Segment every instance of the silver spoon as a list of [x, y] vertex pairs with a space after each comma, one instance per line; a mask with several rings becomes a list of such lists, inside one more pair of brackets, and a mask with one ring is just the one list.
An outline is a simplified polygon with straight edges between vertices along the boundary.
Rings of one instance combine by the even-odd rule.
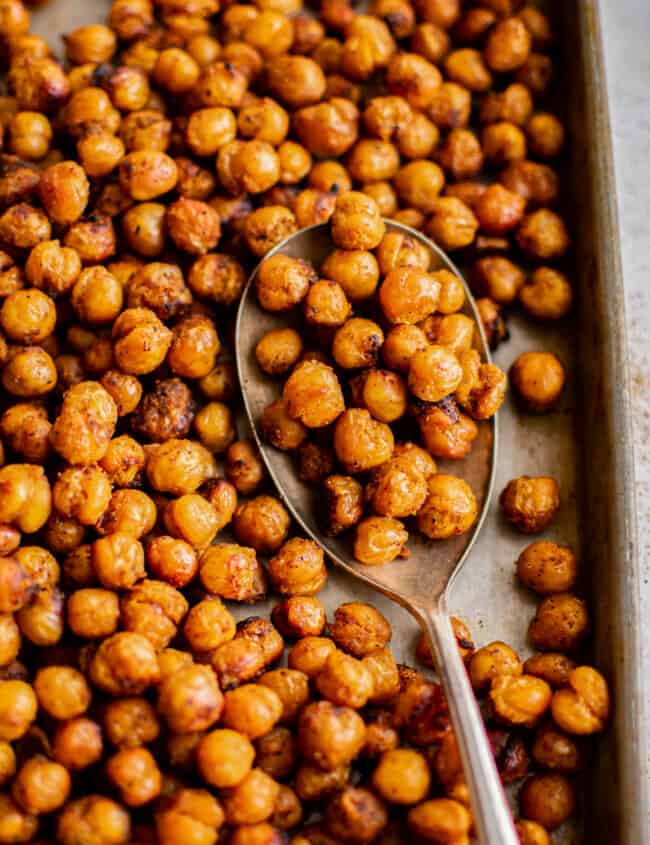
[[[479, 423], [479, 433], [469, 457], [460, 462], [449, 462], [450, 471], [466, 480], [475, 493], [480, 515], [471, 532], [443, 541], [432, 541], [413, 531], [409, 539], [410, 557], [386, 565], [364, 566], [352, 558], [348, 539], [329, 537], [320, 530], [317, 518], [318, 491], [300, 480], [291, 456], [266, 445], [258, 434], [257, 423], [265, 407], [278, 398], [278, 385], [260, 370], [255, 357], [255, 347], [261, 336], [271, 329], [286, 326], [291, 316], [263, 311], [253, 292], [259, 264], [249, 280], [240, 302], [236, 325], [236, 360], [246, 411], [258, 446], [269, 473], [287, 507], [304, 531], [313, 538], [336, 563], [348, 572], [401, 604], [418, 620], [428, 635], [448, 704], [470, 794], [475, 826], [481, 842], [487, 845], [518, 845], [518, 839], [478, 706], [460, 655], [447, 610], [448, 590], [465, 561], [485, 518], [492, 487], [496, 459], [497, 419]], [[276, 246], [264, 258], [278, 253], [309, 260], [317, 269], [334, 247], [327, 223], [303, 229]], [[447, 268], [460, 277], [458, 270], [442, 251], [415, 229], [386, 219], [386, 231], [402, 231], [425, 245], [431, 253], [431, 269]], [[477, 347], [483, 360], [489, 360], [489, 351], [474, 302], [465, 284], [466, 302], [463, 310], [476, 324]]]

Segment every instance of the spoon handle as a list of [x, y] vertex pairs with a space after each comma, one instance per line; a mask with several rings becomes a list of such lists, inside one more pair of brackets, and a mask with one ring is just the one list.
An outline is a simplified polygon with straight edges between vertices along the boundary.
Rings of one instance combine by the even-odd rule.
[[420, 618], [426, 629], [446, 697], [469, 791], [475, 826], [481, 845], [519, 845], [519, 838], [515, 831], [511, 814], [499, 776], [479, 708], [473, 693], [466, 669], [462, 661], [443, 597], [439, 602], [420, 611]]

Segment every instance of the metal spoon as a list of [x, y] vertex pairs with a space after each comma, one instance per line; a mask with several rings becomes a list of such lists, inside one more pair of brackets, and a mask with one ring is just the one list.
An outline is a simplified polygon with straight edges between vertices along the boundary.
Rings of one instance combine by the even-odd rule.
[[[449, 470], [469, 482], [477, 499], [480, 516], [471, 532], [443, 541], [432, 541], [417, 532], [412, 532], [409, 541], [410, 557], [386, 565], [364, 566], [353, 559], [348, 539], [329, 537], [320, 530], [317, 518], [318, 491], [300, 480], [291, 456], [266, 445], [258, 434], [257, 423], [264, 408], [278, 397], [279, 387], [260, 370], [255, 357], [255, 347], [261, 336], [271, 329], [286, 326], [292, 319], [290, 315], [264, 312], [253, 293], [259, 264], [250, 278], [240, 302], [236, 325], [236, 361], [246, 409], [254, 436], [269, 473], [288, 509], [307, 534], [313, 538], [335, 562], [349, 573], [387, 595], [411, 612], [427, 632], [446, 696], [470, 794], [475, 826], [481, 842], [493, 845], [518, 845], [518, 840], [478, 706], [460, 655], [447, 610], [447, 597], [450, 586], [466, 560], [486, 514], [492, 486], [496, 458], [497, 424], [495, 419], [479, 424], [479, 432], [470, 455], [462, 462], [449, 462]], [[278, 253], [309, 260], [317, 269], [334, 247], [327, 224], [321, 224], [299, 231], [271, 250], [265, 257]], [[446, 268], [460, 276], [458, 270], [442, 251], [415, 229], [386, 219], [386, 231], [402, 231], [425, 245], [431, 252], [431, 269]], [[474, 302], [465, 284], [466, 302], [464, 312], [476, 322], [477, 347], [483, 360], [489, 360], [489, 351]]]

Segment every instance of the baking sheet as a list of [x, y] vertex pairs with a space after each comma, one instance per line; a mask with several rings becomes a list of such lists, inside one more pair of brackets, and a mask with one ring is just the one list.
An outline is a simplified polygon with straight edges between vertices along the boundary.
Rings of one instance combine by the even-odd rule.
[[[633, 503], [633, 477], [623, 295], [615, 204], [615, 197], [597, 4], [594, 0], [550, 0], [539, 4], [551, 12], [562, 40], [561, 83], [571, 129], [572, 159], [564, 191], [573, 207], [569, 220], [575, 239], [577, 264], [576, 287], [578, 306], [576, 318], [557, 327], [536, 325], [518, 315], [510, 318], [511, 339], [495, 352], [495, 362], [506, 369], [522, 351], [533, 349], [555, 351], [567, 367], [567, 386], [561, 404], [552, 415], [537, 417], [516, 412], [509, 397], [500, 413], [500, 454], [493, 501], [481, 534], [453, 588], [449, 607], [469, 624], [477, 644], [502, 638], [527, 656], [526, 629], [537, 602], [514, 581], [514, 561], [530, 540], [507, 526], [500, 517], [496, 497], [509, 479], [524, 474], [552, 474], [561, 484], [561, 509], [544, 538], [574, 545], [582, 561], [583, 586], [591, 600], [594, 628], [593, 648], [596, 661], [612, 683], [615, 705], [613, 722], [591, 764], [578, 825], [568, 824], [553, 835], [553, 845], [600, 845], [647, 845], [650, 841], [646, 823], [648, 774], [640, 672], [639, 575]], [[406, 612], [343, 573], [335, 572], [322, 596], [329, 610], [352, 597], [376, 603], [394, 625], [393, 648], [400, 661], [412, 661], [417, 627]], [[55, 0], [33, 12], [33, 29], [60, 51], [60, 35], [79, 25], [103, 19], [109, 7], [107, 0]], [[250, 615], [251, 607], [241, 608], [241, 615]]]

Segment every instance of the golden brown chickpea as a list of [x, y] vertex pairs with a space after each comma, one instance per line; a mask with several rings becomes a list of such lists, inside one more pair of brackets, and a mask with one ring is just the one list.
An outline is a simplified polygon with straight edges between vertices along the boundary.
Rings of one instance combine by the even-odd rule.
[[418, 398], [428, 402], [437, 402], [455, 391], [462, 381], [463, 371], [456, 355], [448, 348], [437, 345], [432, 345], [421, 351], [415, 353], [409, 361], [408, 384], [411, 391]]
[[379, 301], [385, 316], [391, 323], [416, 323], [422, 320], [435, 310], [438, 299], [440, 287], [433, 274], [417, 269], [406, 266], [401, 266], [388, 272], [379, 289]]
[[453, 130], [465, 127], [469, 121], [471, 108], [471, 95], [468, 88], [454, 82], [444, 82], [436, 91], [430, 104], [427, 113], [429, 117], [440, 130]]
[[230, 522], [237, 506], [237, 492], [235, 487], [229, 482], [221, 478], [214, 478], [205, 483], [200, 489], [201, 495], [203, 495], [211, 505], [216, 514], [217, 518], [218, 532]]
[[361, 520], [357, 525], [354, 543], [354, 555], [357, 560], [367, 565], [374, 565], [388, 563], [405, 554], [408, 537], [408, 532], [400, 521], [392, 518], [378, 516], [374, 516]]
[[256, 358], [261, 369], [266, 373], [273, 376], [281, 375], [291, 369], [301, 356], [303, 349], [303, 343], [299, 333], [290, 328], [283, 328], [271, 330], [265, 333], [257, 344], [255, 350]]
[[108, 506], [111, 496], [111, 486], [109, 478], [103, 470], [95, 466], [85, 466], [81, 467], [71, 467], [63, 471], [58, 478], [53, 488], [53, 504], [56, 510], [65, 517], [74, 519], [84, 525], [94, 525], [100, 518]]
[[128, 813], [121, 805], [106, 797], [91, 794], [68, 803], [60, 815], [57, 824], [57, 839], [64, 845], [79, 845], [89, 839], [108, 845], [123, 845], [128, 841], [130, 834], [130, 818]]
[[140, 255], [147, 257], [157, 257], [163, 251], [165, 244], [165, 225], [166, 207], [159, 203], [140, 203], [128, 209], [122, 219], [122, 230], [129, 247]]
[[386, 80], [389, 91], [394, 95], [403, 97], [413, 109], [426, 110], [431, 103], [435, 93], [442, 83], [442, 77], [439, 70], [424, 57], [415, 53], [402, 52], [395, 55], [391, 58], [387, 70]]
[[289, 415], [309, 428], [319, 428], [334, 422], [344, 409], [343, 395], [338, 379], [332, 368], [318, 361], [303, 361], [297, 365], [287, 380], [283, 389], [283, 396]]
[[[11, 524], [23, 533], [33, 533], [43, 527], [51, 513], [51, 492], [49, 483], [42, 467], [28, 464], [9, 464], [0, 469], [0, 524]], [[23, 596], [23, 577], [21, 573], [22, 567], [18, 564], [16, 573], [13, 566], [8, 566], [6, 575], [1, 581], [10, 586], [11, 594], [17, 588], [19, 596]], [[0, 598], [0, 612], [11, 612], [20, 606], [21, 602], [13, 607], [11, 601], [8, 607]]]
[[343, 155], [354, 143], [358, 136], [359, 113], [355, 104], [345, 98], [333, 97], [326, 101], [299, 109], [295, 114], [295, 126], [299, 139], [312, 154], [323, 157], [335, 157]]
[[436, 798], [423, 802], [408, 812], [408, 824], [412, 831], [426, 841], [443, 845], [466, 842], [471, 825], [471, 816], [465, 806], [457, 801], [447, 798]]
[[68, 247], [61, 247], [58, 240], [52, 241], [46, 240], [32, 249], [25, 265], [25, 272], [28, 279], [34, 286], [52, 295], [56, 295], [68, 291], [74, 284], [81, 270], [81, 262], [76, 251]]
[[449, 80], [475, 93], [480, 93], [492, 87], [493, 80], [480, 52], [471, 48], [462, 48], [454, 50], [448, 54], [444, 61], [444, 69]]
[[391, 803], [403, 805], [416, 804], [427, 796], [430, 784], [430, 775], [428, 766], [424, 756], [415, 750], [403, 749], [394, 749], [383, 753], [373, 774], [372, 781], [374, 787], [383, 799]]
[[204, 586], [210, 593], [230, 600], [243, 601], [255, 601], [265, 593], [266, 587], [264, 571], [257, 559], [254, 550], [233, 544], [216, 544], [206, 550], [200, 560], [200, 578]]
[[194, 419], [194, 427], [203, 445], [216, 455], [225, 451], [236, 438], [236, 432], [230, 409], [221, 402], [212, 402], [203, 406]]
[[541, 112], [532, 116], [526, 125], [526, 132], [530, 149], [535, 156], [544, 159], [550, 159], [559, 155], [563, 148], [565, 133], [562, 123], [555, 115], [549, 113]]
[[332, 346], [332, 355], [336, 363], [344, 369], [355, 369], [374, 366], [377, 362], [379, 351], [383, 343], [384, 335], [379, 325], [373, 321], [363, 318], [352, 317], [335, 333]]
[[198, 381], [198, 385], [201, 391], [207, 399], [214, 401], [219, 401], [226, 402], [232, 399], [235, 393], [235, 381], [236, 377], [233, 362], [225, 360], [218, 361], [216, 365], [210, 373]]
[[525, 252], [533, 258], [544, 261], [560, 257], [566, 253], [571, 243], [563, 219], [549, 209], [540, 209], [525, 216], [516, 234], [518, 244]]
[[525, 275], [522, 269], [504, 256], [487, 256], [478, 260], [472, 267], [472, 273], [473, 287], [480, 295], [487, 296], [498, 304], [505, 305], [514, 301], [525, 281]]
[[227, 822], [234, 825], [242, 825], [257, 824], [269, 818], [272, 814], [279, 791], [279, 784], [271, 777], [259, 768], [253, 768], [236, 786], [229, 789], [224, 798], [224, 809]]
[[22, 111], [13, 116], [9, 125], [10, 141], [10, 150], [22, 159], [30, 161], [36, 161], [43, 158], [48, 153], [52, 139], [52, 128], [46, 116], [38, 112]]
[[74, 668], [66, 666], [49, 666], [43, 669], [39, 670], [34, 680], [34, 691], [38, 699], [39, 706], [55, 719], [66, 719], [73, 718], [82, 714], [87, 710], [91, 699], [91, 692], [85, 677]]
[[337, 198], [335, 211], [332, 220], [332, 237], [337, 247], [344, 249], [371, 249], [377, 246], [384, 234], [384, 225], [378, 207], [372, 199], [359, 192], [350, 191]]
[[531, 51], [532, 39], [529, 31], [522, 20], [516, 17], [512, 17], [499, 22], [491, 29], [486, 40], [484, 51], [485, 60], [490, 69], [499, 73], [505, 73], [515, 71], [525, 63]]
[[[506, 388], [506, 378], [505, 373], [493, 364], [485, 363], [481, 364], [478, 351], [471, 349], [460, 352], [459, 360], [463, 371], [463, 378], [454, 395], [457, 403], [475, 419], [487, 419], [494, 415], [503, 402]], [[464, 315], [453, 315], [442, 320], [451, 320], [455, 316], [460, 317]], [[452, 344], [455, 339], [452, 335]]]
[[123, 292], [121, 284], [109, 271], [102, 267], [92, 267], [82, 271], [72, 290], [71, 299], [72, 304], [77, 314], [82, 321], [94, 325], [108, 323], [113, 321], [121, 311], [123, 302]]
[[[16, 658], [21, 646], [21, 631], [12, 614], [0, 614], [0, 666], [6, 666], [12, 663]], [[2, 782], [2, 750], [3, 746], [0, 743], [0, 782]]]
[[162, 777], [155, 760], [148, 750], [144, 748], [127, 748], [119, 751], [108, 760], [106, 767], [107, 776], [119, 792], [121, 800], [128, 806], [139, 807], [155, 799], [160, 793], [162, 785]]
[[293, 210], [298, 227], [302, 228], [329, 221], [334, 211], [336, 200], [335, 195], [309, 188], [298, 193], [292, 203]]
[[529, 281], [519, 289], [519, 300], [527, 312], [537, 319], [542, 320], [556, 320], [566, 315], [571, 307], [573, 296], [570, 282], [563, 273], [548, 267], [539, 267], [533, 271]]
[[70, 777], [68, 771], [60, 764], [49, 760], [44, 756], [39, 754], [29, 758], [20, 768], [17, 774], [12, 787], [12, 796], [15, 802], [27, 813], [33, 816], [52, 812], [62, 806], [67, 799], [70, 791]]
[[[145, 454], [141, 445], [127, 435], [123, 435], [110, 441], [105, 454], [100, 463], [101, 466], [107, 474], [112, 484], [117, 487], [129, 487], [137, 481], [145, 464]], [[124, 378], [133, 378], [125, 375]]]
[[181, 845], [189, 840], [198, 845], [214, 845], [217, 839], [219, 829], [224, 823], [224, 814], [220, 803], [207, 790], [180, 788], [172, 792], [160, 805], [155, 815], [157, 838], [161, 845]]
[[405, 415], [407, 407], [407, 390], [405, 381], [397, 374], [387, 370], [369, 369], [363, 372], [350, 381], [353, 405], [367, 409], [375, 419], [385, 423], [391, 423]]
[[303, 302], [304, 313], [306, 321], [317, 326], [336, 328], [342, 325], [350, 317], [351, 307], [343, 289], [337, 282], [326, 279], [323, 279], [315, 282], [311, 285]]
[[92, 177], [99, 178], [106, 176], [117, 166], [125, 154], [125, 148], [123, 142], [117, 137], [106, 132], [89, 134], [79, 140], [77, 144], [77, 150], [81, 164], [88, 175]]
[[325, 77], [321, 68], [313, 59], [305, 56], [291, 55], [276, 55], [268, 62], [266, 70], [269, 89], [283, 104], [292, 109], [299, 109], [317, 103], [323, 99], [326, 85]]
[[11, 63], [8, 76], [9, 88], [15, 96], [20, 110], [30, 110], [49, 113], [59, 108], [69, 96], [70, 88], [66, 75], [60, 64], [48, 56], [41, 56], [24, 54], [15, 56]]
[[327, 576], [322, 550], [312, 541], [301, 538], [293, 538], [283, 544], [281, 548], [269, 562], [268, 567], [268, 574], [272, 585], [276, 592], [285, 595], [311, 595], [318, 592], [324, 586]]
[[390, 625], [380, 612], [373, 607], [361, 602], [351, 602], [339, 606], [336, 611], [334, 620], [330, 630], [331, 636], [338, 646], [358, 658], [364, 657], [377, 649], [383, 648], [390, 639], [391, 635], [391, 629]]
[[334, 448], [338, 459], [346, 470], [351, 473], [364, 472], [377, 466], [390, 458], [395, 443], [391, 429], [385, 424], [373, 419], [367, 409], [353, 408], [343, 412], [337, 421], [334, 431]]
[[95, 588], [79, 589], [69, 595], [67, 603], [67, 625], [76, 636], [89, 639], [100, 638], [109, 636], [117, 630], [120, 614], [119, 602], [117, 594], [110, 590]]
[[144, 698], [137, 697], [117, 698], [107, 703], [103, 716], [103, 727], [109, 741], [114, 745], [120, 748], [124, 747], [128, 748], [135, 747], [149, 743], [156, 739], [160, 730], [157, 718], [154, 709]]
[[216, 476], [216, 468], [212, 454], [199, 443], [191, 440], [173, 438], [161, 444], [155, 444], [147, 447], [146, 473], [150, 484], [156, 491], [180, 496], [189, 493], [193, 493], [207, 480]]
[[403, 458], [392, 458], [375, 470], [366, 488], [366, 497], [375, 513], [381, 516], [402, 518], [416, 514], [424, 503], [428, 493], [426, 479], [417, 467]]
[[422, 56], [434, 64], [439, 64], [449, 50], [450, 44], [450, 38], [446, 31], [441, 27], [430, 21], [419, 23], [413, 28], [410, 43], [410, 47], [412, 51]]
[[308, 262], [283, 255], [279, 253], [262, 262], [256, 281], [257, 295], [261, 306], [266, 310], [275, 312], [286, 310], [300, 303], [306, 295], [311, 284], [317, 280], [317, 275], [312, 267]]
[[168, 355], [168, 362], [173, 372], [178, 375], [187, 378], [201, 378], [207, 375], [213, 368], [221, 348], [220, 341], [213, 320], [207, 316], [197, 315], [184, 318], [174, 327], [172, 340]]
[[399, 152], [404, 158], [413, 159], [427, 159], [438, 144], [440, 134], [436, 125], [423, 114], [415, 113], [410, 121], [397, 131], [395, 138]]
[[221, 233], [219, 216], [215, 209], [206, 203], [194, 199], [182, 198], [167, 207], [166, 220], [167, 231], [178, 248], [193, 255], [201, 255], [216, 247]]
[[409, 105], [402, 96], [379, 96], [371, 99], [363, 114], [364, 125], [367, 131], [372, 136], [388, 142], [400, 129], [404, 129], [413, 118], [413, 113]]
[[517, 677], [522, 675], [523, 670], [522, 663], [515, 651], [501, 641], [496, 641], [477, 650], [471, 658], [469, 666], [469, 673], [472, 684], [475, 690], [480, 691], [490, 686], [495, 679], [503, 677]]
[[0, 794], [0, 840], [4, 843], [17, 843], [32, 841], [32, 837], [36, 835], [39, 824], [38, 818], [24, 812], [8, 794]]
[[478, 175], [483, 165], [483, 154], [478, 138], [470, 130], [463, 128], [453, 128], [437, 151], [437, 160], [446, 173], [456, 180], [468, 179]]
[[197, 603], [190, 610], [185, 621], [183, 632], [192, 652], [208, 652], [233, 639], [236, 629], [235, 620], [218, 598], [208, 598]]
[[271, 617], [274, 624], [286, 639], [297, 639], [309, 636], [319, 636], [323, 631], [326, 623], [325, 610], [321, 602], [314, 597], [298, 595], [283, 600], [273, 608]]
[[578, 771], [584, 766], [584, 750], [574, 738], [559, 730], [550, 723], [545, 723], [537, 729], [531, 750], [532, 758], [543, 768], [568, 774]]
[[10, 742], [20, 738], [25, 734], [36, 717], [38, 703], [37, 696], [31, 685], [19, 680], [0, 680], [0, 740]]
[[108, 589], [129, 589], [145, 575], [144, 554], [141, 544], [133, 535], [123, 532], [117, 532], [100, 538], [92, 544], [92, 563], [97, 576], [104, 587]]
[[[283, 709], [280, 721], [287, 723], [293, 722], [298, 714], [310, 699], [309, 680], [306, 674], [298, 670], [281, 668], [264, 673], [259, 680], [259, 683], [274, 691], [282, 701]], [[274, 752], [274, 743], [270, 741], [265, 750], [269, 757], [266, 767], [262, 766], [269, 774], [282, 779], [282, 775], [278, 770], [278, 766], [285, 768], [290, 763], [292, 769], [295, 758], [295, 749], [291, 748], [287, 749], [285, 741], [280, 743], [280, 750]], [[274, 759], [277, 753], [284, 759], [290, 750], [290, 760], [279, 761]], [[281, 727], [274, 731], [284, 731]]]
[[607, 683], [601, 674], [590, 666], [578, 666], [569, 672], [567, 685], [555, 693], [551, 705], [551, 709], [554, 720], [561, 728], [569, 733], [581, 736], [603, 731], [610, 713], [609, 693]]
[[72, 161], [63, 161], [47, 168], [42, 172], [39, 187], [39, 196], [49, 217], [53, 222], [64, 225], [72, 224], [81, 217], [88, 201], [89, 195], [89, 184], [83, 169], [80, 165]]
[[301, 145], [291, 141], [285, 141], [278, 149], [278, 153], [280, 164], [280, 183], [287, 185], [293, 185], [298, 183], [306, 176], [310, 169], [312, 161], [310, 153]]
[[436, 474], [428, 480], [429, 493], [417, 516], [418, 529], [432, 539], [442, 539], [464, 533], [472, 527], [477, 517], [477, 504], [471, 488], [461, 479], [453, 475]]
[[490, 694], [490, 700], [497, 718], [507, 724], [531, 727], [537, 723], [550, 706], [552, 694], [551, 688], [545, 681], [534, 676], [523, 675], [515, 676], [499, 676], [493, 679]]
[[520, 195], [510, 191], [496, 182], [485, 190], [478, 199], [473, 209], [479, 222], [481, 229], [489, 235], [500, 235], [505, 234], [518, 226], [523, 216], [525, 207], [525, 200]]
[[[434, 210], [436, 200], [444, 184], [444, 175], [440, 167], [433, 162], [424, 160], [414, 160], [403, 166], [397, 173], [394, 180], [396, 189], [402, 202], [418, 209], [424, 213], [430, 213]], [[427, 264], [421, 269], [428, 269], [429, 257], [427, 253]], [[390, 233], [395, 237], [400, 233]]]
[[532, 113], [533, 107], [532, 95], [527, 87], [519, 83], [513, 83], [501, 92], [490, 92], [483, 97], [480, 106], [480, 122], [485, 124], [503, 121], [524, 127]]
[[248, 440], [240, 440], [231, 445], [226, 453], [224, 471], [227, 478], [240, 494], [249, 495], [258, 489], [265, 477], [264, 465], [255, 446]]
[[130, 309], [143, 307], [150, 309], [162, 320], [179, 315], [192, 303], [191, 293], [185, 284], [182, 272], [177, 265], [158, 262], [151, 262], [137, 268], [127, 282], [127, 304]]
[[394, 326], [389, 332], [382, 347], [382, 356], [386, 365], [403, 373], [407, 372], [412, 358], [416, 353], [425, 350], [428, 345], [427, 337], [419, 326], [404, 323]]
[[100, 726], [95, 722], [85, 717], [78, 717], [58, 724], [54, 736], [52, 749], [55, 760], [71, 772], [81, 770], [95, 763], [101, 758], [103, 746]]
[[33, 290], [19, 290], [9, 295], [4, 301], [0, 310], [0, 325], [8, 337], [17, 343], [30, 344], [39, 344], [51, 335], [54, 330], [56, 322], [56, 311], [53, 300], [42, 291]]
[[551, 651], [572, 652], [578, 649], [589, 632], [589, 617], [586, 605], [584, 601], [569, 593], [559, 593], [545, 597], [538, 607], [536, 614], [529, 626], [529, 637], [535, 648], [544, 651]]
[[169, 729], [175, 733], [187, 733], [206, 730], [218, 720], [221, 715], [223, 707], [223, 697], [219, 688], [215, 674], [209, 666], [190, 665], [171, 673], [163, 679], [158, 691], [158, 710], [167, 723]]
[[243, 734], [233, 730], [225, 729], [219, 729], [212, 731], [204, 736], [198, 745], [196, 757], [199, 770], [204, 779], [213, 787], [222, 788], [230, 788], [238, 785], [251, 770], [255, 754], [254, 749], [249, 739]]
[[[393, 144], [387, 141], [366, 138], [358, 141], [349, 153], [347, 161], [347, 167], [351, 177], [356, 181], [366, 184], [375, 181], [392, 179], [399, 167], [399, 154]], [[341, 233], [339, 237], [342, 243], [337, 243], [333, 228], [333, 237], [337, 245], [346, 248], [373, 248], [368, 244], [357, 243], [358, 238], [370, 237], [369, 230], [376, 228], [378, 224], [370, 221], [369, 214], [359, 207], [359, 212], [348, 210], [355, 207], [348, 204], [346, 213], [350, 215], [357, 213], [365, 214], [369, 221], [361, 224], [366, 229], [364, 233], [358, 232], [355, 238], [355, 245], [349, 246], [342, 241], [351, 238], [349, 233]], [[374, 207], [370, 207], [370, 213], [374, 214]], [[342, 204], [337, 199], [337, 208]], [[339, 225], [335, 220], [333, 225]], [[357, 200], [356, 207], [360, 206]]]
[[363, 489], [359, 482], [349, 476], [337, 475], [330, 475], [324, 483], [325, 506], [324, 504], [325, 517], [328, 533], [335, 536], [358, 523], [363, 514]]
[[483, 151], [486, 161], [493, 165], [503, 165], [524, 160], [527, 152], [526, 138], [522, 130], [512, 122], [500, 121], [488, 125], [484, 128], [481, 136]]
[[545, 595], [570, 591], [574, 586], [577, 575], [577, 563], [575, 555], [570, 546], [560, 546], [555, 543], [546, 541], [538, 541], [525, 548], [517, 560], [517, 574], [520, 580], [528, 587], [541, 595]]
[[326, 700], [309, 704], [301, 711], [298, 727], [298, 738], [299, 746], [305, 760], [327, 771], [331, 772], [351, 762], [359, 753], [364, 743], [366, 730], [362, 718], [350, 707], [339, 707]]
[[267, 687], [256, 684], [246, 684], [228, 692], [224, 695], [224, 705], [223, 722], [225, 726], [241, 733], [252, 740], [264, 735], [270, 731], [281, 717], [283, 708], [281, 699], [274, 691]]
[[90, 62], [98, 64], [110, 61], [116, 49], [116, 39], [114, 31], [106, 26], [99, 24], [90, 24], [92, 25], [81, 26], [73, 30], [64, 37], [67, 58], [70, 63], [79, 65]]
[[55, 588], [45, 588], [37, 592], [26, 606], [20, 609], [16, 614], [15, 618], [22, 635], [34, 645], [43, 647], [56, 645], [63, 635], [64, 623], [64, 606], [63, 593]]
[[550, 845], [551, 841], [549, 835], [543, 826], [534, 821], [524, 819], [520, 819], [515, 822], [515, 827], [521, 843], [521, 845]]
[[267, 252], [298, 230], [296, 218], [292, 211], [280, 205], [272, 205], [260, 208], [250, 214], [244, 225], [244, 238], [249, 249], [259, 258], [263, 257]]
[[436, 243], [444, 249], [450, 251], [463, 248], [470, 245], [474, 240], [479, 223], [472, 211], [460, 200], [455, 197], [447, 196], [436, 198], [432, 213], [426, 224], [425, 231]]
[[524, 664], [524, 671], [528, 674], [541, 678], [551, 685], [555, 689], [565, 686], [568, 682], [569, 674], [576, 665], [572, 659], [563, 654], [547, 652], [546, 653], [533, 655], [526, 660]]
[[522, 813], [528, 818], [540, 824], [548, 831], [553, 831], [575, 813], [576, 799], [574, 789], [571, 783], [564, 775], [556, 773], [535, 774], [527, 780], [522, 788], [519, 798]]
[[240, 542], [252, 547], [256, 551], [263, 554], [271, 553], [277, 550], [285, 540], [288, 532], [289, 524], [289, 516], [286, 510], [279, 500], [274, 497], [264, 495], [240, 504], [235, 512], [233, 520], [233, 528], [235, 536]]
[[260, 431], [264, 440], [276, 448], [285, 451], [295, 450], [306, 440], [308, 433], [304, 425], [290, 416], [285, 401], [281, 399], [272, 403], [265, 408], [259, 419]]
[[188, 611], [188, 604], [183, 595], [165, 582], [147, 579], [138, 584], [121, 599], [121, 618], [122, 626], [125, 630], [140, 633], [147, 637], [157, 651], [165, 648], [176, 634], [177, 626]]
[[15, 249], [32, 249], [40, 243], [49, 240], [51, 235], [51, 225], [45, 213], [26, 203], [13, 205], [0, 216], [0, 240], [8, 247]]
[[152, 150], [137, 150], [126, 155], [119, 164], [119, 171], [120, 185], [126, 194], [138, 201], [145, 201], [153, 199], [166, 193], [174, 188], [177, 182], [178, 174], [175, 162], [163, 152]]
[[509, 521], [524, 533], [538, 533], [544, 530], [553, 520], [560, 504], [558, 483], [553, 478], [543, 477], [532, 478], [525, 476], [515, 479], [511, 480], [501, 493], [500, 501], [504, 514]]
[[86, 264], [94, 264], [103, 262], [114, 255], [117, 247], [115, 233], [111, 218], [94, 211], [89, 217], [70, 226], [64, 239], [65, 246], [76, 250], [82, 262]]
[[560, 360], [553, 353], [537, 352], [527, 352], [519, 356], [513, 364], [510, 370], [510, 380], [518, 400], [525, 410], [538, 413], [546, 412], [552, 409], [557, 405], [565, 383], [565, 370]]
[[138, 694], [142, 692], [148, 687], [158, 682], [161, 674], [154, 649], [147, 638], [137, 633], [125, 631], [117, 633], [103, 641], [92, 658], [89, 669], [89, 677], [99, 689], [111, 695]]
[[113, 433], [117, 419], [117, 409], [114, 401], [108, 392], [98, 383], [85, 381], [73, 386], [65, 393], [62, 409], [54, 423], [51, 432], [52, 445], [59, 454], [71, 463], [80, 463], [89, 464], [101, 460], [104, 456]]

